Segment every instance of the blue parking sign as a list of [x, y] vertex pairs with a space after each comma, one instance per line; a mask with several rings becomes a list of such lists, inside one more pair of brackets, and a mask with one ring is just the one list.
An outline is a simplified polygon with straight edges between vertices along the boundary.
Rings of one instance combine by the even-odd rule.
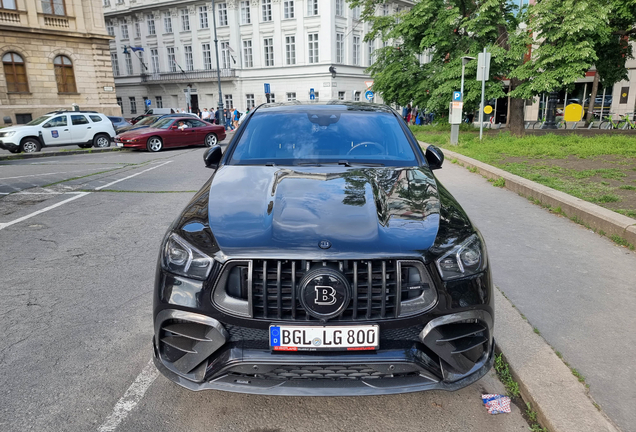
[[151, 101], [150, 99], [146, 99], [145, 104], [146, 102], [146, 106], [150, 106], [151, 105]]
[[461, 102], [462, 100], [462, 93], [459, 91], [454, 91], [453, 94], [453, 101]]
[[270, 84], [268, 83], [264, 83], [264, 90], [265, 94], [269, 94], [271, 93], [270, 90]]

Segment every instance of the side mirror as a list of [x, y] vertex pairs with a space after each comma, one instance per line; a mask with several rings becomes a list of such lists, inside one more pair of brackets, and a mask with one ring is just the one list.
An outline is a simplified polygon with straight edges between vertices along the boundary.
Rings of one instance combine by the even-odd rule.
[[426, 150], [425, 155], [428, 164], [431, 170], [440, 169], [444, 161], [444, 155], [442, 151], [437, 147], [433, 145], [429, 145]]
[[221, 160], [223, 154], [220, 145], [215, 145], [206, 151], [203, 156], [206, 167], [211, 168], [217, 168]]

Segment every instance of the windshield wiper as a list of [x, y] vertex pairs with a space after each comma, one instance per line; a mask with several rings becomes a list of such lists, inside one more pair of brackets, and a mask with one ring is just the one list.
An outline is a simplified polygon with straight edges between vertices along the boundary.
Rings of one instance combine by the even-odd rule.
[[357, 162], [350, 162], [346, 160], [340, 160], [339, 162], [338, 160], [338, 165], [343, 165], [347, 167], [358, 166], [378, 167], [382, 167], [386, 165], [381, 163], [377, 163]]

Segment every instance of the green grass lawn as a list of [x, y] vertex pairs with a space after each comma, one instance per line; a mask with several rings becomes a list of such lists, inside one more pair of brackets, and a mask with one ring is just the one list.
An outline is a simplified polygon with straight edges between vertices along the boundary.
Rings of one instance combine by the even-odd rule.
[[450, 125], [439, 125], [434, 127], [420, 126], [412, 127], [414, 134], [421, 141], [440, 146], [503, 169], [509, 172], [580, 198], [603, 206], [628, 216], [636, 218], [636, 136], [612, 134], [588, 136], [574, 135], [528, 135], [522, 138], [513, 137], [507, 132], [485, 132], [483, 141], [479, 141], [479, 131], [467, 125], [462, 125], [460, 130], [459, 145], [455, 146], [450, 145]]

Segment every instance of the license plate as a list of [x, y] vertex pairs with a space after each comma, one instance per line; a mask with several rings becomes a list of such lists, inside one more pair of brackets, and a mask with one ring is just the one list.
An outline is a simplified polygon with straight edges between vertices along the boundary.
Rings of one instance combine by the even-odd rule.
[[292, 326], [270, 325], [270, 346], [273, 351], [333, 351], [337, 350], [352, 351], [377, 350], [379, 345], [379, 326], [375, 325], [359, 326]]
[[117, 147], [124, 147], [124, 144], [119, 142], [116, 143]]

